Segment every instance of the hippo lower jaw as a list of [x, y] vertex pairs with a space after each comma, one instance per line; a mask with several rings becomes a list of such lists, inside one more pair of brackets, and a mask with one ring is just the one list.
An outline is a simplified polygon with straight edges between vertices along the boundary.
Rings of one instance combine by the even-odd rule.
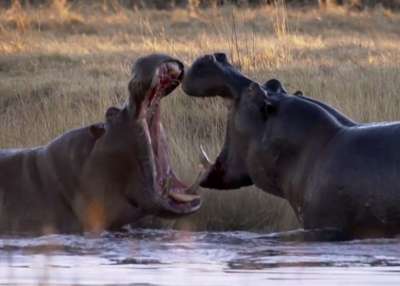
[[199, 184], [201, 187], [222, 190], [238, 189], [239, 188], [252, 185], [253, 183], [249, 176], [238, 173], [238, 174], [234, 176], [230, 175], [226, 167], [224, 150], [222, 150], [220, 154], [213, 163], [210, 161], [209, 157], [202, 146], [200, 146], [200, 161], [203, 172], [199, 180]]
[[173, 214], [186, 214], [195, 212], [201, 207], [201, 198], [196, 192], [199, 186], [199, 182], [197, 181], [189, 187], [178, 179], [171, 167], [169, 156], [169, 150], [166, 135], [161, 122], [160, 115], [160, 103], [161, 99], [170, 93], [180, 82], [183, 76], [183, 71], [178, 64], [172, 61], [169, 61], [159, 66], [153, 79], [152, 87], [145, 98], [138, 113], [139, 118], [145, 131], [147, 139], [151, 147], [150, 165], [152, 166], [155, 180], [153, 183], [153, 188], [156, 204], [161, 207], [161, 211]]

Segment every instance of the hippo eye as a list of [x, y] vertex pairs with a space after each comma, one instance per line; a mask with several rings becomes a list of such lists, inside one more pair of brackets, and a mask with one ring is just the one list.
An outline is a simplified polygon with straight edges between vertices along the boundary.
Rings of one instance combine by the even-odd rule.
[[269, 116], [277, 112], [277, 106], [267, 101], [264, 101], [264, 105], [263, 103], [259, 108], [260, 112], [262, 116], [263, 120], [267, 120]]
[[116, 117], [120, 112], [121, 110], [118, 108], [114, 107], [110, 107], [106, 112], [105, 118], [106, 116], [107, 121], [109, 121]]
[[94, 124], [89, 127], [89, 134], [96, 140], [100, 138], [104, 134], [106, 129], [105, 130], [104, 124]]

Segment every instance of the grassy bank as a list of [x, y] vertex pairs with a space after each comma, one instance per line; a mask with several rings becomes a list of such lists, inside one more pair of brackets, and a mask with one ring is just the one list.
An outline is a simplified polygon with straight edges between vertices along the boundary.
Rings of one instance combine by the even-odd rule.
[[[127, 96], [127, 86], [131, 62], [139, 56], [154, 52], [164, 52], [178, 57], [188, 64], [199, 55], [216, 51], [225, 51], [239, 68], [253, 78], [262, 82], [274, 76], [281, 79], [291, 92], [300, 89], [307, 95], [326, 101], [359, 121], [396, 120], [400, 118], [400, 98], [397, 91], [400, 83], [400, 15], [381, 9], [359, 13], [349, 12], [338, 7], [321, 10], [287, 10], [283, 6], [252, 9], [225, 8], [205, 10], [135, 11], [120, 8], [107, 10], [99, 6], [79, 6], [71, 9], [57, 1], [50, 7], [26, 9], [15, 6], [11, 9], [0, 11], [0, 147], [21, 147], [43, 144], [66, 130], [102, 120], [106, 108], [112, 105], [121, 105]], [[223, 141], [225, 110], [222, 100], [207, 101], [190, 99], [179, 89], [174, 96], [165, 99], [163, 106], [163, 120], [169, 136], [175, 169], [185, 181], [193, 181], [198, 163], [198, 145], [203, 144], [210, 155], [216, 156]], [[248, 229], [266, 231], [296, 227], [297, 223], [287, 203], [253, 188], [245, 190], [226, 192], [203, 191], [205, 202], [201, 211], [193, 216], [175, 221], [161, 221], [162, 225], [172, 226], [183, 229]], [[160, 221], [150, 220], [145, 222], [158, 225]]]

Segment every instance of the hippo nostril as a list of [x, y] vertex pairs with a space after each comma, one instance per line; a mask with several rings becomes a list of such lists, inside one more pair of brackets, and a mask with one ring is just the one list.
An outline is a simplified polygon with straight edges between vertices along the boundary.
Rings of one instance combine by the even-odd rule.
[[228, 62], [228, 61], [227, 57], [225, 53], [215, 53], [214, 55], [217, 61], [222, 63], [227, 64]]
[[205, 55], [203, 58], [204, 61], [215, 62], [216, 62], [216, 59], [214, 55]]

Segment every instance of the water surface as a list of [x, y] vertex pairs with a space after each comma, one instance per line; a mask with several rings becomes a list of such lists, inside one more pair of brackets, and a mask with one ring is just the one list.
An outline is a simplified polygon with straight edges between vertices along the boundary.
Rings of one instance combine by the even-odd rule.
[[400, 285], [400, 239], [380, 239], [330, 243], [289, 241], [280, 235], [267, 235], [245, 232], [183, 232], [167, 230], [131, 230], [125, 233], [104, 233], [98, 237], [70, 235], [51, 235], [33, 238], [25, 237], [0, 237], [0, 285], [175, 285], [296, 285], [394, 285]]

